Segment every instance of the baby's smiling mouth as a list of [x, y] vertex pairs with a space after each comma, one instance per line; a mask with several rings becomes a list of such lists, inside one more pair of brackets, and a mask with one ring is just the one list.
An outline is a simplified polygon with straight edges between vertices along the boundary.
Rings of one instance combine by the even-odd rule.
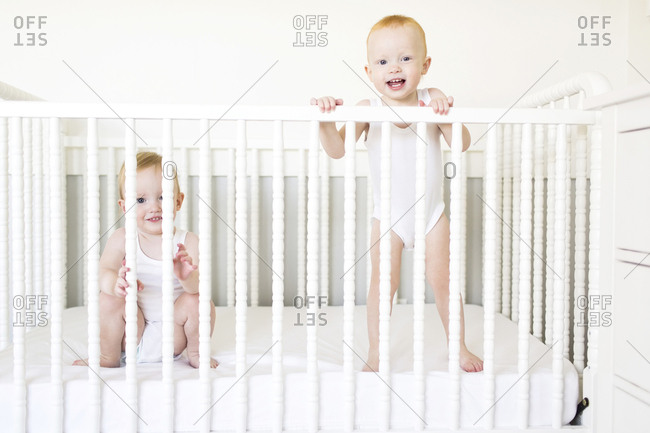
[[402, 79], [397, 78], [399, 79], [394, 79], [387, 81], [386, 85], [387, 84], [389, 88], [394, 89], [399, 89], [404, 86], [405, 81], [406, 80]]
[[160, 222], [162, 219], [162, 217], [157, 216], [155, 217], [149, 218], [148, 221], [151, 222]]

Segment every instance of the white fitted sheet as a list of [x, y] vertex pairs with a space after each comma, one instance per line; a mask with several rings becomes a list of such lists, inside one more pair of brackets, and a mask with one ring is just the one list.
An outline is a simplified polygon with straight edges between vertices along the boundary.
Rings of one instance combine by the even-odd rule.
[[[258, 361], [246, 376], [249, 390], [248, 411], [248, 428], [252, 430], [268, 430], [272, 416], [273, 386], [271, 374], [272, 350], [261, 357], [272, 345], [270, 307], [247, 308], [247, 367]], [[318, 327], [318, 362], [320, 373], [320, 428], [335, 430], [343, 428], [344, 400], [342, 323], [343, 307], [321, 307], [328, 324]], [[283, 355], [285, 398], [285, 429], [303, 431], [308, 425], [306, 358], [306, 326], [295, 326], [298, 312], [304, 324], [306, 310], [286, 307], [284, 311]], [[395, 305], [391, 321], [391, 428], [411, 429], [417, 417], [408, 406], [413, 399], [412, 305]], [[212, 355], [219, 360], [220, 366], [211, 372], [213, 402], [222, 397], [210, 412], [213, 430], [234, 430], [237, 417], [237, 387], [227, 391], [235, 380], [234, 308], [218, 307], [215, 330], [212, 340]], [[448, 421], [449, 408], [448, 395], [449, 381], [446, 342], [435, 304], [426, 304], [425, 309], [425, 365], [427, 411], [424, 417], [428, 428], [446, 428]], [[29, 331], [26, 336], [26, 370], [28, 389], [28, 432], [48, 431], [51, 424], [50, 369], [50, 326]], [[496, 316], [495, 362], [496, 386], [495, 427], [513, 427], [517, 426], [517, 385], [513, 386], [520, 376], [517, 372], [517, 325], [501, 315]], [[530, 336], [530, 382], [530, 426], [549, 426], [551, 422], [552, 398], [552, 352], [534, 337]], [[63, 344], [64, 430], [72, 432], [88, 431], [88, 368], [71, 366], [76, 357], [73, 351]], [[174, 374], [176, 399], [175, 431], [197, 431], [199, 424], [193, 424], [201, 416], [198, 370], [191, 368], [184, 357], [175, 362]], [[163, 408], [162, 363], [138, 364], [139, 400], [140, 431], [149, 432], [164, 430], [159, 414]], [[112, 389], [102, 385], [102, 432], [120, 432], [132, 412], [118, 396], [125, 396], [125, 368], [100, 368], [99, 375]], [[374, 373], [361, 373], [362, 359], [356, 360], [356, 424], [359, 428], [376, 429], [380, 394], [386, 386]], [[484, 401], [484, 377], [482, 373], [463, 373], [461, 377], [461, 427], [480, 427], [485, 418], [475, 423], [488, 408]], [[13, 423], [13, 351], [11, 347], [0, 353], [0, 419], [10, 431]], [[64, 311], [64, 341], [81, 356], [87, 357], [87, 309], [78, 306]], [[470, 350], [481, 357], [483, 350], [483, 310], [481, 306], [465, 305], [466, 341]], [[564, 360], [563, 422], [567, 423], [574, 417], [579, 397], [578, 374], [570, 362]], [[364, 358], [368, 349], [365, 306], [355, 308], [355, 332], [353, 349]]]

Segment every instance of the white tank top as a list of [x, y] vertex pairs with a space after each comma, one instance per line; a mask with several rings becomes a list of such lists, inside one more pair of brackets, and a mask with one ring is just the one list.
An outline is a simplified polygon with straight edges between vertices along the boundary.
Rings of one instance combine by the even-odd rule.
[[[144, 287], [142, 291], [138, 292], [138, 304], [144, 316], [145, 323], [162, 321], [162, 261], [153, 259], [143, 253], [139, 241], [139, 236], [136, 236], [137, 242], [136, 264], [137, 268], [137, 277], [142, 283]], [[178, 243], [185, 243], [187, 231], [176, 229], [173, 239], [174, 248], [173, 253], [175, 257], [178, 250]], [[174, 302], [183, 293], [183, 289], [179, 280], [174, 275], [173, 279], [174, 295]]]
[[[421, 139], [416, 135], [416, 124], [404, 128], [400, 128], [391, 123], [391, 141], [392, 145], [391, 170], [391, 225], [397, 224], [393, 228], [401, 232], [414, 230], [415, 175], [416, 142]], [[421, 138], [427, 142], [426, 159], [426, 183], [425, 196], [426, 220], [429, 221], [436, 213], [438, 218], [444, 209], [442, 173], [442, 161], [440, 143], [440, 131], [436, 124], [427, 124], [426, 136]], [[374, 205], [373, 217], [379, 219], [381, 215], [381, 170], [380, 166], [381, 154], [381, 122], [370, 122], [366, 143], [368, 151], [370, 176], [372, 181]], [[418, 99], [427, 104], [432, 100], [427, 89], [417, 89]], [[370, 106], [383, 106], [382, 101], [378, 99], [370, 99]]]

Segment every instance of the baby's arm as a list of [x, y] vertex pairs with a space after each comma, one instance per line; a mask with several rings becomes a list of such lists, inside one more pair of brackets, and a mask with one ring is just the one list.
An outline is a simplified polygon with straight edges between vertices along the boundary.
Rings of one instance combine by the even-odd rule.
[[[129, 285], [126, 281], [126, 273], [130, 270], [126, 266], [124, 259], [125, 255], [125, 232], [123, 228], [119, 228], [111, 235], [101, 256], [99, 264], [99, 289], [106, 294], [116, 296], [126, 297], [126, 289]], [[142, 284], [138, 279], [138, 290], [142, 290]]]
[[180, 282], [185, 292], [192, 294], [196, 294], [199, 290], [198, 251], [198, 237], [193, 232], [188, 232], [185, 239], [185, 244], [178, 244], [179, 249], [174, 259], [174, 273]]
[[[327, 154], [334, 159], [338, 159], [344, 156], [345, 152], [345, 125], [337, 132], [335, 122], [321, 122], [319, 136], [324, 149]], [[343, 105], [343, 100], [330, 97], [322, 97], [317, 99], [312, 97], [311, 101], [311, 105], [318, 105], [321, 112], [327, 112], [334, 111], [337, 105]], [[368, 130], [369, 123], [356, 123], [355, 142], [357, 141], [363, 132]], [[369, 106], [369, 100], [362, 100], [356, 105], [361, 106]]]
[[[436, 88], [429, 88], [428, 90], [432, 101], [427, 105], [433, 108], [434, 113], [447, 114], [450, 108], [453, 107], [454, 99], [452, 96], [447, 97], [443, 92]], [[451, 146], [452, 138], [452, 124], [439, 124], [438, 126], [449, 146]], [[469, 148], [471, 141], [471, 137], [467, 128], [463, 124], [462, 128], [463, 152]], [[424, 101], [419, 101], [419, 106], [425, 106]]]

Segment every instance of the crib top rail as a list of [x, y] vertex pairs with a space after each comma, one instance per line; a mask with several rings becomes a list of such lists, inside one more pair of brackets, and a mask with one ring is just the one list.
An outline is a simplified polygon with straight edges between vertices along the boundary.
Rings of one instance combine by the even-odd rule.
[[314, 106], [233, 106], [154, 104], [116, 104], [109, 106], [98, 103], [69, 103], [18, 101], [1, 101], [0, 106], [0, 117], [61, 118], [136, 119], [164, 119], [187, 120], [210, 119], [227, 120], [268, 121], [278, 120], [299, 121], [342, 122], [346, 121], [365, 122], [422, 122], [444, 124], [459, 122], [467, 124], [515, 123], [554, 124], [595, 124], [598, 119], [598, 112], [570, 109], [540, 110], [532, 108], [452, 108], [447, 115], [433, 114], [430, 108], [420, 107], [339, 107], [334, 113], [322, 113]]

